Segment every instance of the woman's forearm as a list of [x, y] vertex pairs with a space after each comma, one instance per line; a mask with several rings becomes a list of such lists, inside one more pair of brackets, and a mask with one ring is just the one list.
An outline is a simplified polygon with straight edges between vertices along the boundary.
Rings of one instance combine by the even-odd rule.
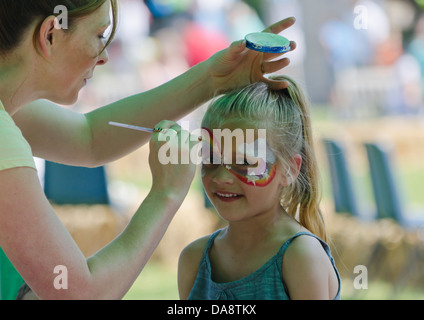
[[133, 151], [145, 143], [150, 139], [150, 134], [109, 126], [107, 122], [112, 121], [153, 128], [158, 122], [165, 119], [174, 121], [178, 120], [212, 97], [214, 89], [205, 63], [200, 63], [178, 77], [152, 90], [122, 99], [116, 102], [86, 114], [86, 117], [92, 132], [92, 150], [96, 164], [103, 164], [117, 159]]
[[[158, 162], [158, 151], [165, 143], [159, 139], [159, 134], [154, 134], [150, 143], [149, 163], [153, 178], [151, 191], [141, 205], [126, 228], [116, 240], [88, 260], [88, 265], [98, 289], [94, 296], [99, 295], [103, 298], [121, 298], [128, 290], [152, 254], [187, 194], [196, 171], [196, 167], [193, 163], [185, 164], [173, 164], [163, 165]], [[176, 143], [172, 146], [178, 148], [178, 154], [184, 156], [190, 151], [190, 147], [184, 144]], [[175, 123], [161, 120], [160, 125], [166, 129], [178, 127]], [[179, 141], [187, 133], [180, 129], [177, 135]], [[110, 295], [106, 289], [110, 287], [114, 288]]]
[[150, 193], [146, 198], [126, 228], [121, 235], [87, 261], [92, 276], [93, 284], [90, 299], [121, 299], [130, 288], [137, 277], [153, 253], [164, 234], [168, 226], [182, 202], [179, 198], [165, 195], [162, 193]]

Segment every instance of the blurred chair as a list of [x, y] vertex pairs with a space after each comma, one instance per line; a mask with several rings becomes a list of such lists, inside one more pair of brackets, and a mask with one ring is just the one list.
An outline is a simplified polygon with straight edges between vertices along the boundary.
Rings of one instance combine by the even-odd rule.
[[[398, 224], [406, 230], [418, 230], [424, 226], [423, 214], [418, 218], [411, 218], [407, 212], [398, 189], [399, 184], [395, 177], [391, 161], [391, 149], [381, 144], [371, 143], [365, 143], [370, 170], [371, 179], [375, 201], [377, 208], [377, 219], [392, 219]], [[404, 266], [394, 281], [394, 285], [398, 287], [405, 283], [408, 276], [415, 268], [420, 268], [419, 264], [423, 255], [421, 244], [413, 246], [407, 255]], [[384, 260], [384, 256], [388, 254], [387, 249], [381, 245], [374, 248], [373, 260], [379, 261], [380, 265]], [[383, 268], [388, 267], [384, 264]]]
[[[348, 169], [348, 165], [345, 151], [341, 143], [328, 139], [322, 140], [325, 144], [327, 157], [329, 165], [331, 182], [336, 213], [345, 213], [355, 218], [363, 220], [369, 220], [374, 218], [374, 214], [368, 214], [373, 211], [363, 207], [359, 208], [356, 196], [354, 192], [354, 187], [351, 175]], [[373, 246], [367, 259], [366, 266], [372, 271], [376, 269], [378, 273], [380, 269], [380, 261], [386, 257], [386, 251], [384, 245], [381, 241], [377, 241]], [[347, 250], [340, 244], [338, 244], [340, 259], [343, 260], [342, 254], [346, 254], [350, 257], [358, 253]], [[363, 255], [361, 258], [357, 257], [357, 259], [362, 259]]]
[[329, 139], [322, 140], [325, 145], [327, 158], [329, 165], [332, 191], [335, 207], [335, 212], [340, 213], [346, 213], [355, 217], [359, 217], [358, 207], [354, 191], [351, 177], [349, 171], [344, 151], [340, 143]]
[[73, 205], [82, 204], [86, 204], [90, 205], [97, 204], [110, 204], [107, 188], [106, 172], [104, 167], [89, 168], [69, 166], [48, 161], [45, 162], [44, 185], [44, 190], [47, 198], [53, 203], [58, 205], [69, 204]]
[[404, 203], [398, 188], [399, 184], [395, 177], [391, 160], [391, 149], [381, 144], [371, 143], [364, 143], [367, 153], [374, 196], [377, 209], [377, 218], [380, 219], [389, 218], [394, 220], [403, 227], [407, 228], [424, 226], [424, 219], [418, 218], [412, 218], [408, 216]]
[[377, 208], [377, 219], [391, 218], [403, 226], [404, 220], [402, 209], [401, 200], [397, 189], [395, 179], [391, 167], [389, 151], [382, 146], [372, 143], [364, 143], [367, 153], [374, 196]]

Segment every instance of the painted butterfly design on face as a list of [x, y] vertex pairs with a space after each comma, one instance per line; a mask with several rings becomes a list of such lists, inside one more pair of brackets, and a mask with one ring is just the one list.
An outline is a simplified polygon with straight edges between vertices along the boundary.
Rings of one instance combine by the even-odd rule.
[[270, 184], [276, 176], [276, 157], [272, 151], [266, 143], [266, 139], [260, 138], [250, 143], [243, 143], [239, 145], [236, 151], [236, 156], [237, 160], [233, 163], [232, 159], [226, 159], [222, 151], [220, 141], [215, 137], [210, 129], [206, 128], [202, 128], [202, 171], [207, 170], [213, 170], [221, 166], [223, 166], [239, 180], [248, 185], [258, 187], [264, 187]]

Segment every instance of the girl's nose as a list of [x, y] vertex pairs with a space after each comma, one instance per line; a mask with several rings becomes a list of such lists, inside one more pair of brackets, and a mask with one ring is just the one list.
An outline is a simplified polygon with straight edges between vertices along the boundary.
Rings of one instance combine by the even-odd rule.
[[214, 183], [221, 184], [233, 184], [234, 182], [234, 176], [228, 169], [225, 165], [222, 165], [217, 168], [215, 172], [212, 180]]

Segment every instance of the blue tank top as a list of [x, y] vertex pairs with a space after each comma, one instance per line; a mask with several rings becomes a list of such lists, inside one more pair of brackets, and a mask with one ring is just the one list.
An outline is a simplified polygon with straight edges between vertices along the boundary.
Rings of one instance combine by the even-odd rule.
[[294, 239], [300, 236], [305, 235], [311, 236], [319, 240], [330, 260], [336, 273], [338, 281], [338, 291], [335, 300], [339, 300], [341, 283], [339, 274], [337, 270], [328, 245], [322, 240], [313, 234], [306, 232], [299, 232], [285, 242], [275, 256], [274, 256], [260, 268], [253, 273], [241, 279], [232, 282], [224, 283], [217, 283], [212, 280], [211, 265], [209, 257], [209, 252], [216, 237], [222, 231], [220, 230], [211, 235], [202, 257], [195, 282], [187, 300], [290, 300], [289, 296], [282, 280], [282, 259], [285, 252], [288, 247]]

